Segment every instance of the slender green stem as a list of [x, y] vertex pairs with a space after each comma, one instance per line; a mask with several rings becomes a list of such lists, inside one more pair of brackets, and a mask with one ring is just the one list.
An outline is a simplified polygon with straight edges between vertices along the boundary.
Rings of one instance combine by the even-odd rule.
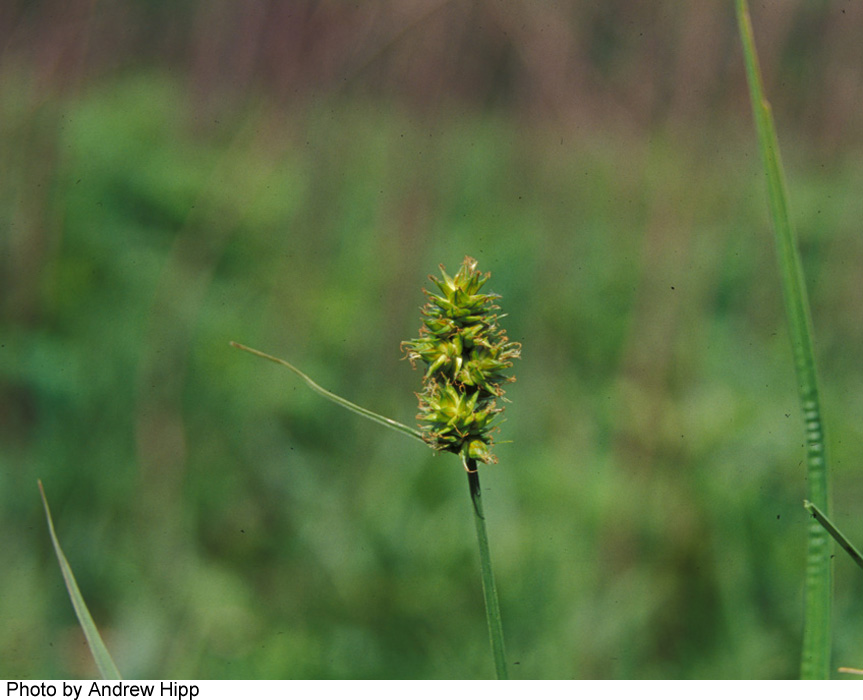
[[[778, 143], [769, 103], [764, 98], [751, 21], [746, 0], [736, 0], [736, 8], [756, 129], [767, 180], [770, 208], [779, 260], [785, 305], [794, 357], [799, 393], [805, 425], [807, 465], [808, 500], [827, 514], [829, 506], [829, 487], [824, 432], [821, 414], [809, 305], [796, 240], [789, 213], [786, 190]], [[804, 679], [829, 679], [831, 648], [831, 611], [832, 589], [831, 542], [824, 529], [814, 519], [808, 527], [805, 587], [805, 609], [801, 674]]]
[[833, 523], [828, 516], [821, 511], [816, 505], [808, 501], [804, 501], [804, 507], [845, 551], [850, 555], [852, 559], [859, 567], [863, 568], [863, 555], [844, 535]]
[[502, 622], [492, 566], [489, 546], [481, 498], [481, 492], [477, 464], [474, 459], [462, 457], [467, 473], [479, 547], [482, 581], [486, 612], [491, 644], [498, 680], [508, 680], [508, 672], [504, 644]]
[[426, 443], [421, 432], [387, 417], [380, 415], [339, 396], [323, 388], [303, 372], [285, 360], [276, 357], [238, 343], [231, 341], [230, 345], [236, 348], [283, 366], [287, 368], [303, 379], [306, 384], [315, 392], [333, 402], [347, 409], [373, 421]]

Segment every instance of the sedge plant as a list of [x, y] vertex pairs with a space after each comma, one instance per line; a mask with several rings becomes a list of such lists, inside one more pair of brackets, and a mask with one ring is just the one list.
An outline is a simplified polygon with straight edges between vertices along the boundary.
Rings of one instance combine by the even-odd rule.
[[[497, 461], [491, 450], [496, 419], [504, 408], [496, 404], [503, 396], [502, 384], [515, 379], [505, 373], [520, 354], [520, 344], [509, 341], [498, 324], [496, 301], [499, 295], [480, 291], [491, 274], [477, 272], [477, 262], [467, 256], [457, 274], [450, 278], [441, 265], [442, 279], [430, 278], [441, 291], [440, 296], [426, 292], [429, 300], [423, 310], [424, 322], [417, 339], [404, 342], [402, 346], [413, 366], [418, 359], [427, 365], [419, 398], [421, 429], [415, 429], [371, 411], [325, 389], [289, 362], [232, 341], [232, 346], [286, 367], [297, 375], [316, 393], [357, 414], [422, 442], [439, 452], [449, 452], [459, 455], [466, 470], [479, 547], [482, 585], [492, 652], [498, 680], [508, 677], [501, 618], [481, 497], [478, 463], [492, 464]], [[100, 674], [106, 680], [119, 680], [121, 676], [93, 620], [58, 540], [44, 490], [38, 482], [51, 539], [72, 604]]]
[[[794, 229], [790, 218], [787, 193], [777, 137], [770, 106], [764, 95], [750, 16], [746, 0], [736, 0], [736, 10], [758, 142], [766, 177], [770, 215], [774, 230], [786, 313], [793, 353], [800, 402], [805, 423], [808, 501], [825, 519], [829, 509], [829, 476], [814, 350], [813, 330], [805, 282]], [[805, 603], [801, 665], [801, 678], [806, 679], [825, 679], [830, 677], [832, 580], [831, 545], [828, 533], [815, 517], [810, 521], [807, 533], [807, 552], [805, 578]]]
[[493, 436], [503, 409], [503, 384], [515, 380], [506, 373], [520, 354], [521, 344], [509, 341], [499, 323], [498, 295], [482, 290], [491, 274], [478, 272], [476, 260], [466, 256], [457, 273], [451, 277], [441, 265], [441, 279], [429, 276], [440, 294], [425, 291], [428, 301], [422, 310], [423, 322], [417, 338], [401, 343], [406, 357], [415, 368], [420, 361], [425, 367], [419, 401], [419, 429], [412, 428], [349, 401], [325, 389], [289, 362], [232, 341], [232, 346], [288, 368], [302, 379], [312, 390], [339, 405], [368, 419], [423, 442], [436, 451], [458, 455], [466, 471], [479, 548], [482, 586], [491, 646], [497, 679], [506, 679], [508, 674], [501, 617], [481, 496], [478, 465], [496, 463], [492, 450]]

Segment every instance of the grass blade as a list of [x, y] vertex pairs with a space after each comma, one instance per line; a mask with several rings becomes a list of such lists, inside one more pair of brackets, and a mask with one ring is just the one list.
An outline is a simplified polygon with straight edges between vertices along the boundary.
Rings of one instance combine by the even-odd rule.
[[808, 501], [804, 501], [804, 506], [807, 510], [848, 554], [859, 567], [863, 568], [863, 557], [857, 548], [853, 545], [821, 510], [815, 505]]
[[235, 342], [231, 341], [231, 346], [288, 368], [297, 375], [314, 391], [325, 398], [349, 410], [375, 422], [419, 440], [425, 443], [421, 432], [384, 416], [380, 415], [339, 396], [325, 389], [312, 380], [309, 376], [288, 362], [276, 357]]
[[490, 551], [481, 498], [481, 493], [476, 461], [470, 458], [464, 458], [464, 465], [468, 475], [470, 493], [473, 506], [480, 556], [482, 583], [488, 625], [496, 672], [498, 680], [507, 680], [508, 676], [501, 616], [499, 604], [491, 562]]
[[[808, 501], [819, 506], [823, 513], [828, 513], [829, 487], [824, 432], [820, 406], [811, 320], [805, 284], [794, 231], [790, 220], [786, 190], [777, 137], [769, 104], [764, 97], [747, 0], [736, 0], [736, 9], [758, 141], [766, 174], [770, 209], [780, 266], [783, 294], [793, 351], [799, 393], [805, 424], [807, 466]], [[814, 519], [808, 527], [805, 587], [805, 607], [801, 677], [805, 679], [826, 679], [830, 675], [832, 578], [830, 538]]]
[[79, 589], [71, 568], [62, 550], [56, 534], [47, 500], [40, 480], [38, 484], [48, 524], [51, 539], [72, 604], [100, 674], [104, 680], [121, 680], [121, 676], [97, 629]]

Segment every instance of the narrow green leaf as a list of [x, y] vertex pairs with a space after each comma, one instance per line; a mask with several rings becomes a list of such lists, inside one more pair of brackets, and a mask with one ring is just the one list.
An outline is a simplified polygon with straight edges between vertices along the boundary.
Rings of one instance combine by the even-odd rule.
[[841, 547], [850, 555], [852, 559], [859, 567], [863, 568], [863, 556], [859, 551], [842, 533], [832, 522], [829, 517], [825, 514], [814, 504], [808, 501], [804, 501], [804, 506], [809, 513], [816, 519]]
[[48, 524], [51, 539], [72, 604], [92, 654], [102, 678], [106, 680], [121, 680], [121, 676], [97, 629], [79, 589], [71, 568], [62, 550], [56, 534], [50, 511], [41, 481], [39, 479], [38, 484]]
[[325, 389], [312, 380], [309, 376], [288, 362], [273, 356], [235, 342], [231, 341], [230, 345], [236, 348], [283, 366], [295, 373], [314, 391], [325, 398], [349, 410], [375, 422], [419, 440], [426, 444], [421, 432], [384, 416], [380, 415], [339, 396]]
[[[769, 104], [764, 97], [751, 21], [746, 0], [736, 0], [736, 9], [756, 130], [767, 182], [769, 207], [775, 235], [786, 313], [793, 352], [799, 393], [805, 425], [807, 468], [808, 501], [819, 505], [824, 513], [828, 512], [829, 486], [824, 431], [821, 413], [809, 304], [795, 235], [790, 218], [784, 176], [776, 133]], [[830, 677], [832, 578], [830, 538], [814, 520], [808, 528], [805, 585], [805, 607], [801, 675], [805, 679], [825, 679]]]

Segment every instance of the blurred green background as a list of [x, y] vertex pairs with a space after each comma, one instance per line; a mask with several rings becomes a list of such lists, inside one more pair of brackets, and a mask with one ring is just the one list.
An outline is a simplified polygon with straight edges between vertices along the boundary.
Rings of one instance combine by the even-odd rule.
[[[204, 0], [89, 2], [8, 0], [0, 10], [0, 675], [9, 678], [79, 677], [95, 674], [51, 549], [35, 481], [42, 478], [66, 555], [121, 670], [127, 677], [272, 678], [475, 678], [493, 674], [468, 492], [461, 464], [324, 402], [285, 370], [228, 347], [232, 339], [291, 360], [326, 387], [377, 412], [413, 424], [420, 378], [401, 357], [399, 342], [416, 334], [426, 278], [441, 262], [453, 273], [466, 254], [476, 257], [502, 298], [509, 335], [524, 344], [497, 450], [501, 463], [481, 471], [512, 675], [516, 678], [786, 678], [798, 674], [806, 520], [803, 436], [767, 209], [731, 2], [513, 2]], [[863, 543], [863, 369], [862, 365], [863, 173], [863, 5], [799, 0], [753, 6], [755, 33], [777, 122], [812, 303], [834, 477], [834, 518], [854, 542]], [[863, 665], [863, 576], [840, 551], [836, 558], [835, 665]]]

